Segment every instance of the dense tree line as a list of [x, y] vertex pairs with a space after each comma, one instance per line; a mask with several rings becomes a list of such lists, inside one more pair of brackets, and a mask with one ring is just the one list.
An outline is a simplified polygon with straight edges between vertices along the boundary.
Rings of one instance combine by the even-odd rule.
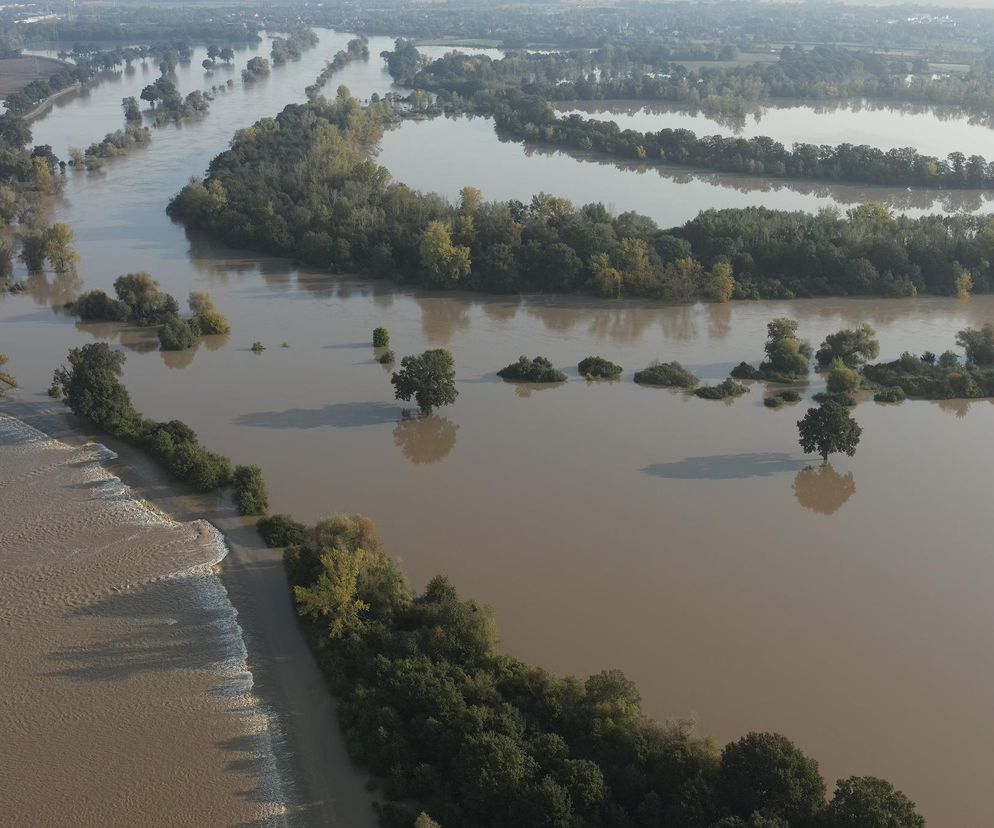
[[305, 89], [308, 99], [315, 97], [326, 84], [334, 74], [344, 69], [352, 62], [358, 60], [369, 60], [368, 40], [364, 37], [349, 40], [345, 49], [338, 51], [321, 72], [318, 76], [314, 84]]
[[73, 413], [84, 418], [100, 429], [140, 448], [177, 478], [189, 483], [201, 491], [211, 491], [231, 485], [233, 473], [230, 461], [222, 456], [208, 451], [201, 446], [194, 431], [178, 420], [161, 423], [142, 417], [132, 405], [129, 393], [120, 380], [126, 356], [101, 342], [70, 349], [67, 360], [69, 365], [56, 369], [50, 394], [62, 398]]
[[280, 115], [237, 133], [230, 148], [213, 160], [206, 180], [191, 182], [169, 205], [170, 214], [235, 246], [252, 248], [340, 271], [357, 271], [433, 287], [470, 287], [493, 292], [542, 291], [589, 291], [605, 296], [643, 296], [674, 300], [847, 295], [956, 294], [967, 272], [975, 292], [994, 290], [994, 221], [982, 216], [931, 216], [915, 219], [895, 216], [879, 205], [865, 204], [841, 215], [833, 211], [810, 214], [753, 208], [705, 211], [681, 227], [664, 230], [646, 217], [631, 212], [613, 215], [600, 203], [577, 208], [567, 200], [540, 193], [529, 202], [484, 202], [477, 191], [467, 187], [457, 206], [390, 181], [389, 172], [370, 161], [370, 152], [393, 112], [386, 101], [363, 108], [343, 89], [333, 102], [322, 98], [285, 108]]
[[286, 549], [285, 560], [301, 620], [340, 702], [339, 718], [351, 755], [381, 780], [386, 802], [378, 807], [383, 826], [409, 828], [422, 813], [420, 825], [469, 826], [575, 826], [720, 828], [818, 826], [829, 828], [880, 826], [919, 828], [925, 824], [912, 803], [884, 781], [867, 777], [841, 780], [830, 802], [816, 763], [780, 734], [752, 733], [720, 749], [681, 724], [659, 725], [641, 714], [638, 690], [619, 670], [600, 673], [585, 680], [561, 679], [498, 652], [493, 617], [477, 602], [462, 600], [444, 576], [432, 579], [422, 594], [414, 594], [400, 570], [385, 553], [370, 520], [357, 516], [327, 519], [308, 529], [283, 516], [260, 525], [270, 539], [296, 541]]
[[[858, 182], [879, 185], [983, 189], [994, 187], [994, 165], [981, 156], [953, 152], [945, 159], [924, 155], [910, 147], [885, 150], [865, 145], [841, 144], [836, 146], [796, 143], [789, 149], [767, 135], [749, 139], [715, 135], [699, 137], [688, 129], [663, 129], [656, 132], [621, 130], [615, 122], [572, 115], [560, 117], [550, 102], [570, 96], [562, 79], [583, 71], [584, 59], [576, 53], [551, 55], [514, 54], [496, 62], [489, 57], [453, 53], [426, 64], [409, 41], [398, 41], [395, 53], [386, 53], [389, 70], [399, 79], [419, 89], [438, 93], [428, 112], [470, 112], [492, 115], [500, 133], [522, 140], [608, 154], [628, 160], [643, 160], [770, 177]], [[762, 80], [765, 94], [787, 94], [823, 75], [835, 78], [836, 62], [826, 56], [823, 62], [814, 62], [809, 51], [785, 50], [780, 61], [790, 68], [791, 83]], [[662, 79], [698, 94], [701, 85], [692, 78], [667, 75]], [[831, 57], [845, 56], [847, 66], [865, 66], [847, 51], [829, 49]]]

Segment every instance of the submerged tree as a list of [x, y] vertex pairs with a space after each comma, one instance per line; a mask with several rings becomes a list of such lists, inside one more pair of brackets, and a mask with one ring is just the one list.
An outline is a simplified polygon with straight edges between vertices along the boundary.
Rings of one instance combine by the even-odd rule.
[[804, 418], [797, 423], [800, 437], [799, 442], [805, 453], [819, 453], [825, 462], [832, 453], [844, 453], [853, 457], [863, 431], [846, 408], [833, 400], [827, 400], [818, 408], [810, 408]]
[[453, 403], [458, 395], [454, 380], [455, 374], [453, 357], [446, 349], [431, 349], [420, 355], [405, 356], [401, 362], [401, 370], [392, 374], [391, 383], [395, 386], [395, 398], [408, 401], [414, 398], [422, 414], [430, 414], [434, 408]]
[[68, 367], [61, 367], [54, 372], [53, 384], [74, 414], [85, 417], [96, 425], [113, 434], [120, 435], [131, 430], [138, 416], [132, 405], [128, 391], [120, 380], [125, 360], [124, 353], [112, 351], [108, 343], [98, 342], [71, 349], [68, 354]]
[[798, 339], [797, 334], [798, 322], [784, 318], [777, 318], [768, 323], [768, 339], [765, 345], [766, 360], [760, 365], [761, 371], [797, 377], [806, 376], [809, 372], [812, 350], [809, 343]]
[[862, 323], [854, 329], [844, 329], [832, 334], [828, 334], [815, 355], [818, 366], [825, 367], [830, 365], [834, 359], [840, 359], [849, 367], [855, 369], [871, 359], [876, 359], [879, 354], [879, 345], [874, 328], [867, 323]]

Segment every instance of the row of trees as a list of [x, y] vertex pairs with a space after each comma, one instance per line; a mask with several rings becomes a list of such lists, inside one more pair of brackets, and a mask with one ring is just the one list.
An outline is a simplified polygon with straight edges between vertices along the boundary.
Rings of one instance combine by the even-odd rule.
[[368, 40], [364, 37], [349, 40], [345, 49], [338, 51], [319, 74], [314, 84], [307, 87], [305, 91], [308, 99], [315, 98], [334, 74], [342, 70], [352, 62], [358, 60], [369, 60]]
[[[842, 181], [899, 186], [984, 189], [994, 185], [994, 165], [979, 155], [950, 154], [945, 160], [921, 154], [911, 147], [884, 150], [866, 145], [842, 144], [835, 146], [798, 143], [789, 149], [766, 135], [749, 139], [714, 135], [700, 137], [687, 129], [664, 129], [654, 133], [620, 129], [613, 121], [586, 119], [576, 114], [560, 118], [549, 101], [564, 99], [564, 80], [584, 68], [583, 54], [559, 55], [512, 54], [501, 60], [453, 53], [426, 64], [412, 44], [398, 40], [395, 53], [386, 53], [389, 70], [399, 79], [417, 88], [438, 93], [429, 113], [470, 111], [493, 116], [500, 132], [522, 140], [606, 153], [620, 158], [651, 161], [771, 177]], [[865, 70], [866, 60], [861, 62], [844, 50], [829, 50], [816, 62], [809, 52], [786, 50], [780, 58], [789, 77], [834, 76], [840, 52], [849, 71]], [[680, 82], [699, 96], [699, 85], [693, 78], [681, 77]], [[720, 100], [742, 100], [741, 96], [722, 89]], [[870, 64], [883, 71], [881, 60]], [[672, 81], [674, 75], [668, 72], [664, 77]], [[771, 80], [763, 88], [769, 92]]]
[[432, 579], [422, 594], [415, 594], [378, 539], [372, 522], [361, 516], [330, 518], [308, 529], [282, 515], [259, 525], [271, 542], [290, 542], [284, 557], [300, 615], [320, 663], [340, 700], [339, 717], [351, 754], [382, 781], [385, 802], [378, 809], [384, 826], [574, 826], [679, 826], [703, 828], [823, 826], [829, 828], [921, 828], [925, 822], [905, 796], [880, 778], [855, 777], [840, 781], [830, 801], [816, 762], [779, 734], [751, 733], [721, 749], [683, 724], [659, 725], [641, 714], [638, 690], [619, 670], [600, 673], [584, 681], [558, 678], [497, 651], [494, 620], [487, 608], [461, 598], [444, 576]]
[[663, 230], [647, 217], [631, 212], [614, 215], [597, 202], [578, 208], [565, 199], [541, 193], [526, 205], [516, 201], [485, 202], [475, 188], [464, 189], [458, 206], [391, 182], [388, 172], [371, 161], [370, 152], [393, 112], [388, 101], [375, 102], [363, 110], [343, 87], [332, 102], [319, 97], [237, 133], [230, 148], [213, 161], [205, 181], [192, 181], [169, 203], [170, 215], [215, 234], [234, 246], [249, 247], [339, 271], [361, 271], [436, 288], [475, 288], [493, 292], [544, 291], [588, 291], [604, 296], [644, 296], [676, 301], [828, 295], [912, 295], [920, 291], [943, 295], [958, 294], [967, 275], [974, 291], [989, 292], [994, 285], [994, 219], [982, 216], [897, 217], [880, 205], [865, 204], [842, 215], [830, 209], [815, 215], [755, 208], [705, 211], [681, 227]]
[[133, 407], [128, 391], [121, 381], [125, 356], [101, 342], [70, 349], [66, 364], [55, 371], [50, 395], [62, 398], [71, 411], [106, 432], [139, 448], [178, 479], [187, 482], [200, 491], [215, 491], [233, 484], [235, 509], [242, 515], [265, 515], [268, 510], [268, 497], [261, 469], [254, 465], [232, 467], [229, 459], [205, 449], [189, 426], [177, 420], [162, 423], [142, 417]]

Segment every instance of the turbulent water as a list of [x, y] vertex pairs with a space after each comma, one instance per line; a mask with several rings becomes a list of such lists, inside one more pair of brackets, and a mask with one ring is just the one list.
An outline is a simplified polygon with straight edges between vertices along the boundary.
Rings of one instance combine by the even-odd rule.
[[270, 719], [256, 701], [237, 616], [214, 570], [226, 553], [224, 538], [209, 522], [179, 523], [153, 508], [102, 466], [115, 455], [97, 443], [76, 447], [55, 440], [15, 419], [0, 414], [0, 622], [4, 653], [0, 681], [0, 717], [4, 732], [0, 784], [4, 823], [12, 825], [283, 825], [285, 808], [274, 759]]
[[[225, 248], [169, 222], [164, 203], [241, 129], [297, 100], [349, 34], [323, 31], [321, 45], [256, 85], [241, 87], [238, 70], [253, 52], [241, 51], [234, 69], [203, 76], [200, 49], [178, 75], [182, 93], [235, 78], [204, 119], [153, 130], [152, 144], [92, 174], [72, 173], [51, 218], [73, 226], [81, 259], [78, 277], [32, 276], [24, 296], [0, 294], [0, 343], [27, 405], [40, 400], [67, 348], [105, 339], [128, 354], [123, 379], [144, 415], [188, 422], [210, 449], [263, 467], [273, 509], [309, 521], [338, 511], [368, 513], [417, 586], [441, 571], [465, 593], [494, 606], [506, 651], [563, 674], [621, 668], [638, 683], [647, 712], [659, 718], [697, 716], [701, 730], [725, 742], [753, 729], [783, 731], [819, 761], [829, 784], [848, 774], [882, 775], [909, 793], [936, 827], [989, 823], [983, 778], [994, 754], [994, 663], [987, 652], [994, 627], [994, 563], [984, 522], [994, 408], [989, 402], [860, 404], [854, 413], [865, 432], [857, 455], [811, 471], [797, 445], [795, 424], [806, 404], [766, 410], [760, 388], [728, 405], [633, 385], [631, 375], [654, 359], [676, 359], [710, 382], [741, 360], [759, 361], [768, 319], [790, 315], [817, 346], [826, 333], [867, 320], [879, 329], [882, 357], [953, 347], [956, 330], [994, 319], [994, 299], [823, 300], [678, 307], [569, 297], [490, 297], [422, 292], [294, 268], [290, 263]], [[174, 822], [231, 808], [221, 823], [252, 822], [279, 805], [264, 768], [238, 749], [256, 729], [256, 711], [236, 693], [244, 685], [235, 619], [207, 568], [222, 554], [205, 529], [170, 522], [125, 493], [77, 485], [106, 479], [95, 452], [39, 440], [2, 447], [0, 497], [4, 634], [14, 636], [0, 679], [4, 721], [19, 722], [3, 754], [0, 785], [10, 785], [16, 814], [43, 813], [51, 824], [64, 824], [70, 798], [89, 822], [109, 822], [110, 806], [91, 795], [105, 781], [126, 825], [145, 796]], [[887, 195], [873, 188], [811, 187], [741, 178], [616, 167], [499, 142], [487, 120], [436, 120], [388, 132], [380, 158], [400, 180], [454, 195], [463, 184], [480, 184], [487, 196], [528, 198], [538, 189], [648, 212], [664, 223], [681, 222], [703, 207], [757, 204], [811, 209]], [[77, 323], [58, 308], [82, 289], [109, 288], [117, 275], [146, 269], [182, 302], [190, 290], [208, 291], [232, 323], [232, 333], [181, 353], [160, 353], [149, 330]], [[460, 396], [456, 404], [425, 420], [406, 421], [368, 341], [375, 326], [386, 325], [398, 356], [437, 346], [453, 350]], [[34, 125], [36, 139], [64, 153], [121, 126], [120, 100], [149, 81], [140, 68], [63, 102]], [[571, 378], [553, 389], [503, 384], [494, 372], [524, 353], [546, 355]], [[363, 97], [391, 88], [379, 54], [392, 40], [373, 38], [369, 63], [357, 62], [331, 79]], [[982, 207], [985, 194], [888, 194], [913, 211]], [[625, 366], [621, 383], [585, 383], [575, 371], [580, 358], [599, 353]], [[259, 607], [244, 608], [231, 581], [260, 686], [265, 683], [251, 636]], [[283, 649], [274, 648], [273, 667], [286, 669]]]

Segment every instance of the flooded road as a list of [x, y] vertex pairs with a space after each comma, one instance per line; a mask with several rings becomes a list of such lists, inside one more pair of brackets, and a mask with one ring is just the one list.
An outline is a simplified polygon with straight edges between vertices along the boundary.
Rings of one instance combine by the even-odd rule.
[[[75, 228], [81, 260], [78, 280], [32, 277], [27, 296], [0, 296], [0, 344], [27, 400], [40, 399], [67, 348], [106, 338], [127, 350], [124, 380], [138, 409], [155, 419], [184, 419], [210, 449], [263, 467], [273, 509], [308, 521], [340, 511], [368, 513], [418, 588], [436, 573], [448, 574], [462, 592], [494, 606], [506, 651], [557, 672], [583, 675], [617, 666], [635, 680], [653, 717], [696, 717], [701, 731], [725, 742], [751, 730], [780, 730], [818, 760], [828, 782], [856, 773], [883, 776], [912, 796], [933, 825], [979, 825], [988, 820], [980, 777], [994, 757], [994, 663], [986, 657], [994, 627], [994, 559], [978, 513], [990, 475], [986, 447], [994, 422], [991, 403], [861, 403], [854, 412], [864, 431], [858, 454], [822, 469], [799, 453], [795, 424], [806, 404], [765, 409], [760, 385], [730, 405], [633, 385], [631, 375], [654, 359], [679, 361], [706, 380], [721, 379], [739, 360], [759, 361], [768, 319], [790, 315], [816, 346], [826, 333], [867, 320], [880, 331], [881, 357], [953, 347], [956, 330], [994, 319], [994, 298], [766, 302], [670, 307], [569, 297], [488, 297], [406, 291], [389, 284], [331, 277], [189, 236], [164, 215], [164, 202], [226, 146], [232, 132], [296, 99], [350, 35], [322, 32], [322, 45], [255, 86], [219, 95], [206, 119], [155, 130], [151, 145], [92, 174], [72, 174], [53, 217]], [[408, 124], [384, 137], [381, 160], [403, 181], [444, 191], [473, 182], [492, 197], [543, 190], [649, 212], [663, 224], [684, 220], [704, 206], [756, 203], [814, 209], [834, 197], [677, 182], [557, 155], [529, 157], [521, 146], [484, 138], [486, 120]], [[137, 269], [148, 271], [183, 302], [189, 290], [207, 290], [232, 324], [232, 334], [178, 354], [149, 350], [148, 332], [103, 325], [80, 325], [51, 306]], [[377, 325], [387, 326], [397, 355], [445, 346], [454, 353], [460, 395], [456, 404], [423, 421], [406, 421], [369, 343]], [[571, 376], [565, 385], [543, 388], [505, 384], [494, 372], [522, 354], [546, 356]], [[119, 123], [119, 101], [142, 81], [123, 78], [118, 86], [97, 86], [89, 98], [99, 137]], [[390, 88], [382, 62], [376, 57], [332, 77], [361, 97]], [[77, 144], [71, 102], [35, 124], [36, 141]], [[577, 361], [597, 353], [625, 366], [621, 382], [588, 384], [576, 375]], [[370, 53], [390, 47], [389, 38], [373, 38]], [[255, 339], [268, 346], [262, 355], [248, 351]], [[557, 172], [531, 174], [535, 162]]]

